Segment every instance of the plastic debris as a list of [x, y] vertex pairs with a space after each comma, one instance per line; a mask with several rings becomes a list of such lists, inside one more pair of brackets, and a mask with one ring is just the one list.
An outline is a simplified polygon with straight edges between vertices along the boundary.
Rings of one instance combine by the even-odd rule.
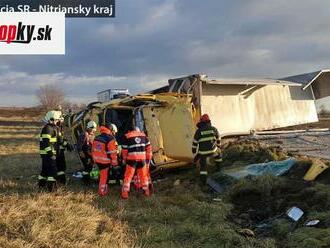
[[292, 207], [287, 211], [287, 215], [288, 217], [296, 222], [302, 217], [304, 213], [300, 208], [296, 207]]
[[303, 179], [306, 181], [311, 181], [315, 180], [317, 176], [321, 174], [324, 170], [328, 169], [329, 167], [321, 161], [320, 160], [316, 160], [318, 161], [315, 161], [307, 172]]
[[226, 189], [223, 187], [217, 182], [213, 179], [209, 177], [208, 176], [206, 183], [209, 186], [216, 192], [219, 193], [221, 193]]
[[83, 178], [82, 172], [78, 171], [79, 172], [75, 172], [72, 176], [75, 178], [80, 178], [78, 179]]
[[305, 226], [315, 226], [319, 224], [320, 222], [320, 220], [310, 220], [312, 221], [307, 221], [305, 224]]
[[296, 161], [295, 159], [291, 158], [281, 161], [273, 161], [265, 163], [253, 164], [248, 165], [246, 166], [233, 168], [231, 169], [227, 169], [222, 172], [225, 174], [231, 176], [235, 178], [241, 178], [245, 177], [249, 175], [255, 176], [259, 176], [267, 174], [270, 174], [275, 176], [279, 176], [283, 174], [287, 171], [293, 166]]

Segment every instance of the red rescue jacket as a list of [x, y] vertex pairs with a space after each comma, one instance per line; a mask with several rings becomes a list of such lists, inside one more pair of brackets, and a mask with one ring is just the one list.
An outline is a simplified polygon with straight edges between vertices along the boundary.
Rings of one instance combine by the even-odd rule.
[[124, 140], [122, 146], [122, 154], [123, 160], [129, 163], [130, 161], [134, 162], [136, 161], [141, 162], [145, 162], [149, 163], [152, 158], [152, 148], [149, 140], [145, 134], [144, 132], [138, 131], [130, 131], [125, 135]]
[[111, 130], [101, 125], [100, 130], [101, 134], [94, 139], [92, 146], [92, 155], [93, 159], [96, 163], [103, 164], [111, 164], [112, 166], [116, 166], [118, 165], [117, 152], [117, 143], [114, 136], [111, 131]]

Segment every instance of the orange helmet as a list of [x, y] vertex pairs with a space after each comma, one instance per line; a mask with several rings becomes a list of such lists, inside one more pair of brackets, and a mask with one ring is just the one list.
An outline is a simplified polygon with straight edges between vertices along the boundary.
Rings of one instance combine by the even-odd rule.
[[203, 114], [200, 119], [200, 122], [210, 122], [210, 118], [209, 118], [208, 114]]

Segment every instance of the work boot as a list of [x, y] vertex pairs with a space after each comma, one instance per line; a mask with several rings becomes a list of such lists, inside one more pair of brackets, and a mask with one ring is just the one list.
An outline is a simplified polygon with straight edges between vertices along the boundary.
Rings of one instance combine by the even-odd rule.
[[106, 184], [102, 185], [100, 185], [99, 190], [99, 194], [101, 197], [105, 196], [108, 192], [108, 185]]
[[66, 183], [66, 175], [64, 174], [65, 175], [61, 175], [57, 176], [57, 182], [62, 185], [65, 185]]
[[45, 180], [47, 179], [41, 179], [39, 180], [38, 181], [38, 185], [39, 189], [43, 189], [46, 188], [47, 181]]
[[129, 192], [127, 191], [122, 191], [121, 194], [121, 198], [124, 199], [128, 199], [129, 195]]
[[47, 181], [47, 186], [48, 192], [52, 192], [56, 190], [56, 181]]
[[145, 188], [144, 190], [143, 188], [143, 194], [147, 197], [149, 197], [151, 194], [149, 188]]
[[89, 186], [91, 182], [90, 175], [88, 174], [84, 175], [83, 173], [82, 181], [85, 186]]

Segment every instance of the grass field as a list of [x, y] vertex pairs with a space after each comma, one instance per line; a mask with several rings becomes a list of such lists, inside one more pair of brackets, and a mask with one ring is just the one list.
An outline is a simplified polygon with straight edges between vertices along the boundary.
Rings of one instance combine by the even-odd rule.
[[[37, 176], [40, 166], [40, 159], [38, 153], [38, 133], [41, 126], [26, 119], [13, 118], [9, 120], [1, 119], [0, 124], [0, 247], [277, 247], [281, 247], [288, 242], [295, 247], [301, 247], [299, 240], [304, 235], [299, 233], [297, 239], [282, 241], [270, 235], [258, 235], [251, 237], [238, 233], [245, 226], [233, 220], [233, 212], [236, 208], [232, 202], [225, 200], [229, 197], [236, 198], [235, 191], [230, 192], [220, 201], [213, 201], [214, 195], [202, 191], [196, 181], [193, 170], [184, 171], [169, 175], [163, 180], [155, 184], [155, 193], [152, 197], [148, 198], [132, 193], [128, 201], [124, 201], [119, 198], [119, 186], [112, 187], [108, 196], [100, 199], [97, 195], [97, 185], [87, 188], [69, 175], [69, 183], [65, 188], [61, 188], [55, 193], [39, 193], [36, 184]], [[80, 168], [79, 163], [74, 154], [67, 153], [68, 173]], [[287, 230], [287, 222], [282, 225], [278, 224], [277, 237], [284, 237]], [[268, 198], [271, 187], [274, 183], [266, 178], [266, 186], [261, 186]], [[240, 183], [235, 189], [239, 189], [243, 185], [251, 190], [257, 190], [254, 185]], [[330, 229], [323, 230], [327, 236]]]

